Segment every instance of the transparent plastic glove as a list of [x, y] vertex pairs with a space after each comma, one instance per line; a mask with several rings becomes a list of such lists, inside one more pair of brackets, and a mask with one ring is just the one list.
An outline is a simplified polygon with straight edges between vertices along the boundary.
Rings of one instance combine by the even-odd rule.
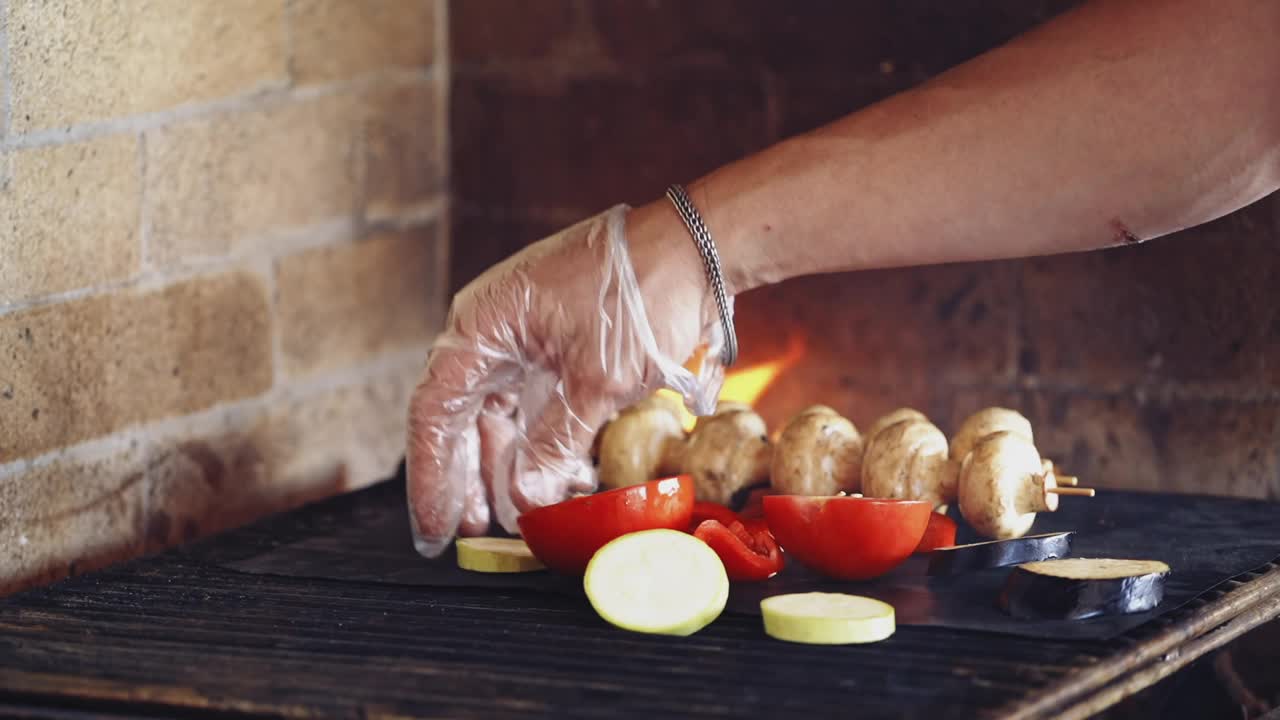
[[664, 386], [678, 391], [695, 414], [712, 413], [725, 370], [718, 360], [723, 341], [718, 315], [700, 269], [651, 263], [646, 277], [637, 278], [624, 230], [629, 207], [620, 205], [530, 246], [483, 274], [455, 296], [445, 330], [432, 348], [423, 377], [411, 400], [407, 446], [408, 500], [416, 550], [428, 557], [438, 556], [456, 535], [483, 534], [494, 518], [507, 532], [518, 533], [517, 518], [524, 511], [593, 490], [597, 482], [588, 456], [595, 433], [614, 413]]

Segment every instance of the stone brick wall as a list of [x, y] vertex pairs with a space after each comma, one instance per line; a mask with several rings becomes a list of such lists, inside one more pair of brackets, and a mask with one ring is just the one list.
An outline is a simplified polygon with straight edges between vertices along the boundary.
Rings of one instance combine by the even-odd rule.
[[[927, 412], [948, 432], [971, 410], [993, 402], [1020, 408], [1033, 419], [1043, 451], [1095, 485], [1280, 498], [1280, 238], [1280, 197], [1274, 196], [1215, 223], [1143, 246], [1071, 257], [864, 273], [795, 281], [738, 298], [744, 364], [783, 353], [783, 328], [805, 333], [810, 353], [772, 388], [759, 405], [772, 424], [820, 398], [864, 425], [895, 406], [912, 405]], [[450, 9], [453, 236], [452, 281], [455, 288], [521, 245], [615, 202], [641, 203], [659, 196], [666, 183], [691, 179], [713, 167], [907, 88], [1010, 38], [1072, 4], [1052, 1], [848, 2], [841, 0], [540, 0], [454, 0]]]
[[445, 157], [447, 49], [445, 0], [0, 0], [0, 592], [186, 540], [317, 496], [349, 489], [390, 474], [403, 451], [403, 407], [446, 303]]

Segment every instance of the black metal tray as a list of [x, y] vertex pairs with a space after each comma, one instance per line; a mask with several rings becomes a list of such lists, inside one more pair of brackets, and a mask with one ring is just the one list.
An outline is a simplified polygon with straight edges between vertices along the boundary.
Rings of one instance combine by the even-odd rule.
[[[1109, 639], [1181, 606], [1233, 576], [1256, 569], [1280, 557], [1280, 504], [1257, 501], [1102, 490], [1094, 499], [1065, 498], [1058, 512], [1040, 514], [1033, 532], [1076, 531], [1073, 556], [1159, 559], [1172, 567], [1163, 604], [1149, 613], [1078, 621], [1029, 621], [1010, 618], [994, 605], [1008, 568], [950, 578], [927, 578], [924, 573], [924, 558], [915, 557], [885, 576], [869, 582], [835, 582], [816, 576], [795, 563], [765, 583], [734, 583], [726, 611], [746, 615], [759, 614], [759, 600], [776, 593], [818, 590], [847, 592], [879, 598], [895, 606], [898, 624], [935, 626], [1055, 639]], [[325, 502], [331, 511], [298, 515], [307, 519], [282, 538], [277, 529], [272, 541], [230, 557], [205, 555], [204, 560], [244, 573], [423, 586], [518, 589], [582, 596], [581, 581], [544, 572], [512, 575], [490, 575], [459, 570], [451, 552], [431, 562], [412, 550], [402, 475], [351, 495]], [[962, 524], [960, 542], [971, 540]], [[201, 555], [201, 545], [189, 552]]]

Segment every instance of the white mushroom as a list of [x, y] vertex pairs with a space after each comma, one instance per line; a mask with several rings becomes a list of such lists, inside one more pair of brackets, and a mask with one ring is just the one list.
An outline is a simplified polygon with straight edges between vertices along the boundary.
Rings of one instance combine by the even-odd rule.
[[1034, 443], [1032, 427], [1027, 418], [1014, 410], [998, 407], [989, 407], [970, 415], [961, 425], [951, 439], [950, 448], [950, 455], [958, 463], [962, 463], [971, 450], [984, 438], [995, 433], [1005, 431], [1021, 435], [1029, 442]]
[[866, 496], [928, 501], [935, 508], [954, 499], [956, 491], [956, 477], [955, 466], [948, 462], [948, 448], [946, 438], [938, 428], [926, 420], [906, 419], [885, 427], [873, 436], [867, 446], [863, 463], [861, 489]]
[[640, 484], [679, 472], [678, 460], [683, 447], [685, 436], [677, 400], [663, 395], [655, 394], [625, 409], [611, 422], [603, 428], [599, 435], [599, 473], [602, 486], [611, 489]]
[[767, 427], [762, 418], [747, 406], [735, 403], [726, 403], [719, 406], [713, 416], [701, 418], [684, 444], [677, 463], [682, 472], [691, 474], [695, 481], [697, 499], [728, 505], [739, 490], [764, 482], [769, 478], [771, 447], [767, 435]]
[[815, 496], [828, 496], [843, 492], [858, 492], [862, 451], [862, 439], [853, 423], [826, 406], [817, 405], [809, 408], [794, 417], [779, 436], [773, 455], [771, 470], [771, 485], [778, 493]]
[[1084, 488], [1060, 488], [1059, 480], [1050, 465], [1046, 465], [1029, 439], [1018, 432], [1002, 431], [988, 436], [974, 447], [961, 466], [959, 481], [959, 507], [966, 520], [977, 532], [994, 539], [1007, 539], [1021, 537], [1031, 528], [1037, 513], [1057, 510], [1059, 494], [1092, 496], [1093, 490]]
[[870, 427], [864, 437], [869, 447], [870, 442], [881, 430], [905, 420], [916, 420], [927, 421], [927, 417], [922, 413], [912, 408], [903, 407], [895, 410], [877, 419]]

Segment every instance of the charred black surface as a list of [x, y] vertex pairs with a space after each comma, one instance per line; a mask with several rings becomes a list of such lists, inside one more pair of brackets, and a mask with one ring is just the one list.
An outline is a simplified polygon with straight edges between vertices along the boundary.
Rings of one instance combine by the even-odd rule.
[[[585, 599], [556, 587], [429, 587], [399, 562], [408, 540], [406, 527], [388, 525], [388, 518], [404, 518], [404, 485], [398, 480], [306, 507], [186, 548], [0, 600], [0, 716], [79, 717], [82, 710], [113, 716], [185, 717], [298, 716], [343, 717], [410, 716], [473, 718], [560, 717], [750, 717], [969, 718], [990, 716], [999, 708], [1071, 678], [1102, 660], [1131, 653], [1139, 630], [1107, 639], [1020, 637], [938, 627], [903, 626], [886, 642], [863, 646], [817, 647], [771, 641], [763, 634], [758, 616], [729, 613], [689, 639], [639, 635], [613, 629], [594, 615]], [[1219, 561], [1235, 546], [1274, 557], [1280, 544], [1266, 534], [1274, 529], [1274, 505], [1231, 500], [1112, 494], [1077, 509], [1097, 520], [1063, 511], [1052, 515], [1079, 528], [1078, 553], [1106, 526], [1132, 528], [1135, 535], [1148, 536], [1143, 517], [1194, 529], [1192, 536], [1165, 543], [1185, 548], [1210, 545]], [[346, 578], [233, 571], [231, 565], [287, 545], [310, 552]], [[1195, 578], [1192, 558], [1182, 558], [1169, 589]], [[997, 616], [994, 592], [981, 596]], [[1175, 615], [1145, 625], [1164, 627]]]
[[1044, 563], [1044, 569], [1033, 566], [1015, 568], [1008, 577], [999, 599], [1001, 607], [1015, 617], [1034, 619], [1055, 619], [1078, 620], [1107, 615], [1122, 615], [1149, 611], [1159, 605], [1163, 599], [1168, 568], [1126, 576], [1085, 578], [1054, 574], [1050, 567], [1054, 563]]
[[1070, 556], [1074, 532], [1062, 532], [1029, 536], [1013, 539], [982, 542], [934, 550], [929, 555], [928, 574], [932, 576], [947, 576]]

